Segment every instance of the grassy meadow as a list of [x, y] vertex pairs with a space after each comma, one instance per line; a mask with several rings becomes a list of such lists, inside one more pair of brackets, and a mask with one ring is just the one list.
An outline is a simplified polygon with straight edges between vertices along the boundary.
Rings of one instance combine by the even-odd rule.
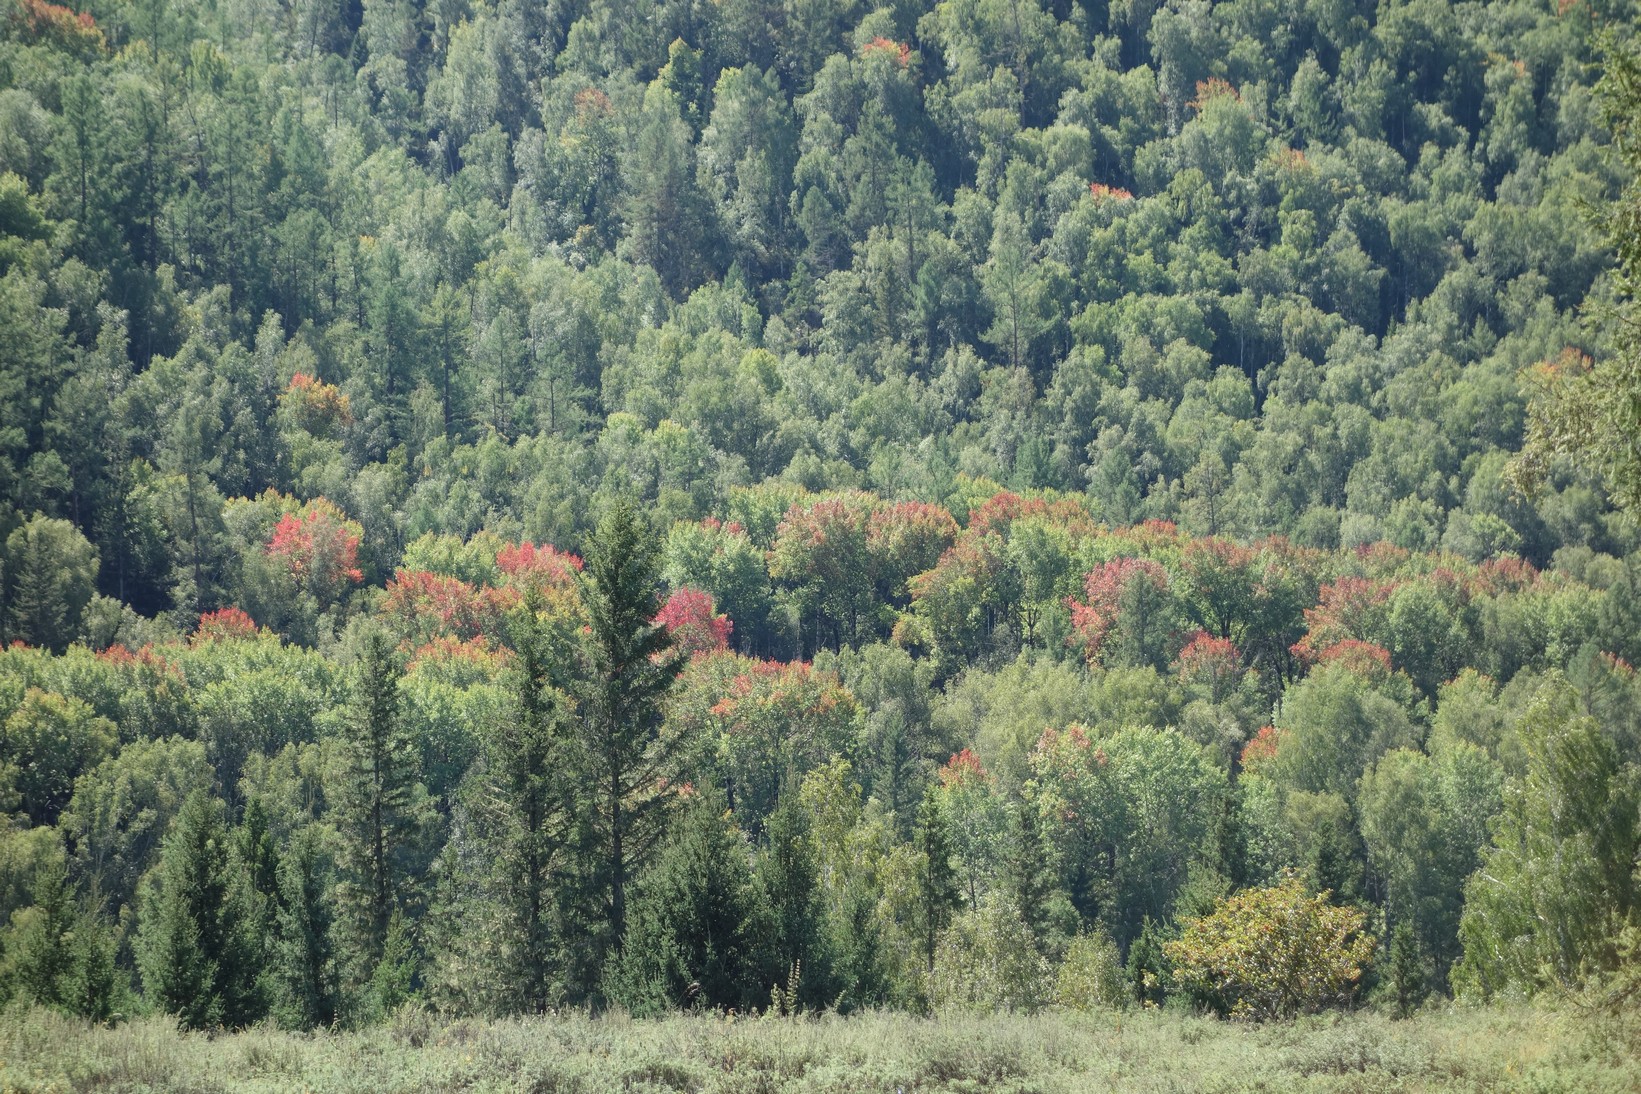
[[376, 1094], [423, 1092], [857, 1092], [1305, 1091], [1505, 1091], [1632, 1092], [1641, 1089], [1635, 1030], [1570, 1009], [1431, 1009], [1403, 1022], [1372, 1013], [1323, 1015], [1294, 1022], [1250, 1025], [1156, 1012], [972, 1016], [928, 1020], [899, 1014], [787, 1019], [687, 1015], [646, 1021], [575, 1015], [503, 1021], [447, 1020], [411, 1009], [384, 1026], [357, 1033], [299, 1035], [262, 1027], [231, 1035], [181, 1034], [164, 1018], [139, 1019], [113, 1028], [93, 1027], [43, 1011], [13, 1009], [0, 1016], [0, 1091], [11, 1092], [370, 1092]]

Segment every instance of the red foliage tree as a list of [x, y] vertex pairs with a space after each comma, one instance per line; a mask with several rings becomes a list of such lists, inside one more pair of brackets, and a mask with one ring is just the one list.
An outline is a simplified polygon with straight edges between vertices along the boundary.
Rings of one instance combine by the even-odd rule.
[[423, 571], [401, 571], [387, 585], [383, 611], [395, 625], [398, 633], [412, 640], [414, 645], [422, 645], [439, 636], [449, 636], [464, 640], [502, 634], [506, 613], [519, 603], [519, 594], [514, 590], [470, 585], [456, 578]]
[[257, 624], [247, 613], [236, 607], [230, 606], [203, 614], [191, 639], [194, 644], [223, 640], [254, 638], [259, 634]]
[[1235, 689], [1244, 672], [1242, 655], [1231, 640], [1212, 636], [1199, 630], [1179, 653], [1176, 664], [1181, 683], [1188, 687], [1199, 688], [1207, 692], [1210, 702], [1220, 702]]
[[299, 590], [312, 594], [323, 608], [334, 603], [349, 585], [362, 581], [363, 575], [357, 564], [357, 551], [362, 532], [357, 524], [346, 519], [336, 506], [322, 498], [308, 504], [296, 513], [286, 513], [280, 518], [266, 547], [267, 554], [282, 565]]
[[[1090, 665], [1098, 661], [1102, 648], [1118, 623], [1126, 601], [1136, 593], [1164, 593], [1168, 584], [1167, 572], [1160, 564], [1150, 559], [1117, 558], [1103, 564], [1086, 575], [1085, 584], [1086, 602], [1068, 598], [1067, 605], [1071, 612], [1073, 633], [1068, 642], [1082, 647]], [[1145, 590], [1133, 589], [1136, 584], [1150, 586]], [[1134, 620], [1143, 627], [1149, 623], [1145, 620]], [[1147, 595], [1141, 598], [1148, 602], [1153, 598]]]
[[908, 583], [910, 579], [935, 567], [944, 552], [952, 546], [959, 533], [958, 525], [949, 512], [940, 506], [919, 502], [902, 502], [877, 508], [869, 516], [867, 531], [867, 547], [873, 571], [884, 594], [892, 602], [904, 605], [909, 597]]
[[68, 7], [41, 0], [19, 0], [18, 6], [13, 9], [9, 19], [16, 35], [24, 42], [48, 44], [85, 60], [104, 51], [106, 44], [103, 33], [89, 12], [77, 13]]
[[734, 623], [726, 616], [715, 612], [715, 605], [709, 593], [685, 586], [674, 591], [655, 618], [666, 627], [675, 647], [684, 651], [692, 657], [727, 650]]

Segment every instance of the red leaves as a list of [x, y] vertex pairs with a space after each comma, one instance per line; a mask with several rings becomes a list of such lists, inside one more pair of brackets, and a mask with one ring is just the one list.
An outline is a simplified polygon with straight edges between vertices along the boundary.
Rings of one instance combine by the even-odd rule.
[[1345, 639], [1323, 650], [1315, 657], [1319, 665], [1336, 664], [1359, 676], [1368, 679], [1383, 679], [1391, 674], [1391, 655], [1389, 651], [1373, 643], [1350, 639]]
[[510, 579], [510, 584], [533, 587], [541, 590], [572, 587], [583, 566], [582, 558], [573, 554], [559, 551], [551, 545], [538, 546], [528, 541], [515, 545], [507, 545], [498, 550], [495, 559], [497, 568]]
[[255, 638], [258, 633], [257, 624], [247, 613], [236, 607], [230, 606], [203, 614], [191, 640], [195, 645], [206, 642]]
[[991, 777], [969, 748], [964, 748], [953, 756], [938, 772], [939, 783], [948, 788], [964, 786], [970, 783], [990, 783]]
[[676, 647], [694, 656], [727, 650], [734, 623], [726, 616], [715, 612], [715, 605], [711, 594], [685, 586], [673, 592], [656, 617], [656, 621], [665, 626]]
[[13, 10], [10, 20], [24, 41], [45, 43], [78, 56], [85, 56], [103, 51], [105, 44], [103, 33], [89, 12], [76, 13], [70, 8], [40, 0], [19, 0], [18, 7]]
[[1217, 638], [1199, 630], [1180, 652], [1176, 664], [1181, 682], [1187, 686], [1198, 686], [1208, 691], [1212, 701], [1220, 701], [1242, 674], [1242, 655], [1230, 639]]
[[1159, 591], [1166, 589], [1168, 582], [1167, 572], [1160, 564], [1149, 559], [1120, 558], [1104, 563], [1085, 576], [1086, 603], [1068, 597], [1067, 605], [1072, 614], [1073, 635], [1068, 641], [1072, 644], [1081, 645], [1089, 662], [1093, 664], [1098, 659], [1100, 648], [1118, 621], [1124, 594], [1133, 581], [1147, 582]]
[[1321, 587], [1318, 606], [1303, 611], [1309, 632], [1291, 648], [1294, 655], [1308, 662], [1319, 661], [1322, 651], [1347, 640], [1361, 640], [1379, 631], [1385, 605], [1395, 587], [1390, 583], [1370, 581], [1355, 577], [1343, 577], [1335, 582]]
[[1093, 197], [1097, 200], [1129, 201], [1133, 200], [1133, 194], [1127, 189], [1096, 182], [1090, 185], [1090, 191]]
[[313, 594], [322, 606], [333, 602], [349, 585], [361, 582], [363, 575], [357, 564], [357, 550], [362, 531], [357, 524], [347, 520], [336, 506], [322, 498], [310, 503], [297, 513], [286, 513], [280, 519], [266, 548], [267, 554], [281, 563], [299, 590]]
[[388, 584], [383, 611], [397, 623], [401, 634], [426, 636], [428, 640], [442, 633], [466, 640], [500, 632], [506, 613], [520, 601], [518, 592], [483, 586], [477, 588], [458, 579], [425, 571], [400, 571]]
[[887, 54], [894, 58], [895, 62], [902, 68], [908, 67], [910, 56], [910, 47], [908, 43], [900, 42], [881, 36], [877, 36], [860, 47], [860, 54], [864, 57], [874, 53]]
[[1266, 724], [1243, 747], [1240, 758], [1242, 768], [1251, 771], [1276, 756], [1284, 732]]
[[1188, 107], [1200, 112], [1209, 104], [1218, 99], [1228, 97], [1236, 102], [1241, 102], [1240, 94], [1229, 82], [1221, 78], [1214, 77], [1204, 81], [1198, 81], [1196, 85], [1197, 97], [1187, 103]]
[[294, 374], [280, 402], [303, 429], [316, 435], [328, 434], [333, 428], [353, 424], [349, 397], [335, 386], [300, 371]]

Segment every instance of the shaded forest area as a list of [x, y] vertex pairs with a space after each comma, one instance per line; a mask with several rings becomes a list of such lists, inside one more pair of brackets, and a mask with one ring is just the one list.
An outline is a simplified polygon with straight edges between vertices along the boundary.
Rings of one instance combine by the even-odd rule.
[[1428, 996], [1598, 990], [1633, 998], [1641, 931], [1641, 540], [1629, 404], [1637, 243], [1631, 5], [1613, 2], [947, 0], [874, 9], [852, 2], [196, 2], [9, 0], [0, 34], [0, 616], [1, 988], [99, 1021], [158, 1010], [191, 1027], [372, 1025], [412, 1004], [489, 1017], [558, 1007], [979, 1010], [1169, 1005], [1262, 1020], [1370, 999], [1406, 1014]]

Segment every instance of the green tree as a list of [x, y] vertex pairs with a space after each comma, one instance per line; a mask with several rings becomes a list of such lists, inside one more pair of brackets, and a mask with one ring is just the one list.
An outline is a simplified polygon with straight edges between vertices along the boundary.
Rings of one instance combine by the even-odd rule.
[[1605, 482], [1614, 499], [1631, 511], [1641, 510], [1641, 339], [1635, 320], [1638, 290], [1641, 286], [1641, 128], [1641, 60], [1630, 44], [1613, 35], [1605, 40], [1600, 96], [1613, 139], [1611, 150], [1626, 180], [1622, 193], [1604, 210], [1601, 219], [1618, 264], [1619, 306], [1601, 315], [1615, 334], [1612, 351], [1595, 362], [1571, 350], [1525, 374], [1531, 397], [1526, 436], [1511, 470], [1519, 483], [1532, 487], [1544, 483], [1556, 461], [1566, 458]]
[[347, 958], [357, 983], [370, 977], [380, 959], [392, 913], [410, 899], [408, 860], [416, 847], [420, 828], [417, 781], [419, 752], [400, 712], [402, 666], [387, 634], [374, 628], [365, 634], [355, 667], [350, 704], [341, 726], [346, 767], [335, 799], [339, 836], [341, 877], [336, 893], [340, 921], [348, 940]]
[[338, 979], [331, 938], [331, 896], [319, 832], [310, 826], [296, 833], [278, 864], [277, 930], [272, 968], [273, 989], [272, 1012], [283, 1027], [302, 1030], [331, 1026], [338, 1014]]
[[258, 947], [248, 933], [243, 902], [235, 883], [235, 868], [221, 802], [197, 790], [184, 803], [161, 850], [160, 859], [144, 892], [139, 913], [136, 953], [145, 993], [154, 1006], [176, 1016], [185, 1028], [238, 1027], [260, 1018]]
[[32, 688], [25, 692], [20, 703], [0, 725], [0, 787], [16, 796], [16, 802], [33, 823], [43, 825], [56, 823], [62, 810], [69, 804], [76, 779], [97, 766], [113, 753], [118, 739], [115, 724], [97, 714], [83, 701]]
[[682, 810], [674, 831], [640, 881], [627, 944], [610, 970], [609, 996], [639, 1015], [670, 1007], [741, 1007], [757, 1002], [761, 989], [755, 917], [759, 910], [744, 841], [715, 792], [701, 792]]
[[1593, 973], [1615, 967], [1618, 936], [1641, 916], [1635, 867], [1641, 847], [1641, 781], [1632, 762], [1626, 764], [1599, 723], [1579, 709], [1577, 694], [1558, 673], [1542, 684], [1517, 728], [1526, 754], [1526, 770], [1505, 785], [1504, 808], [1482, 867], [1468, 880], [1459, 932], [1465, 954], [1452, 973], [1457, 992], [1484, 998], [1511, 989], [1532, 992], [1547, 988], [1576, 986]]
[[939, 799], [931, 788], [920, 808], [914, 839], [916, 858], [915, 888], [913, 898], [913, 932], [929, 971], [933, 972], [941, 936], [963, 904], [959, 874], [953, 863], [953, 850], [950, 822]]
[[585, 940], [563, 937], [567, 926], [555, 901], [569, 881], [567, 856], [574, 848], [575, 791], [569, 776], [571, 737], [568, 698], [553, 682], [555, 651], [539, 598], [531, 597], [514, 616], [511, 634], [516, 657], [508, 676], [513, 700], [504, 721], [487, 728], [483, 746], [483, 795], [489, 841], [484, 851], [501, 871], [505, 905], [498, 939], [513, 987], [510, 997], [518, 1007], [539, 1013], [552, 1003], [555, 979], [562, 977], [561, 955]]
[[1035, 945], [1023, 917], [1006, 893], [994, 892], [978, 906], [959, 915], [942, 938], [930, 973], [930, 1004], [936, 1010], [1031, 1011], [1043, 1005], [1051, 986], [1048, 963]]
[[644, 862], [661, 832], [670, 798], [663, 790], [678, 743], [663, 735], [662, 705], [684, 664], [664, 626], [654, 621], [658, 611], [656, 545], [629, 501], [612, 504], [586, 546], [582, 592], [589, 623], [576, 695], [580, 717], [580, 755], [578, 775], [586, 798], [585, 814], [596, 848], [591, 872], [602, 899], [607, 931], [599, 947], [618, 951], [623, 947], [627, 915], [627, 889], [636, 866]]
[[80, 635], [81, 618], [95, 591], [99, 565], [99, 554], [70, 522], [36, 515], [14, 530], [6, 540], [4, 559], [5, 602], [8, 606], [7, 634], [12, 638], [60, 652]]
[[754, 877], [761, 920], [762, 976], [788, 993], [791, 1003], [820, 1010], [838, 998], [832, 955], [825, 929], [826, 913], [808, 813], [800, 804], [797, 793], [785, 794], [765, 825], [765, 847], [757, 862]]

